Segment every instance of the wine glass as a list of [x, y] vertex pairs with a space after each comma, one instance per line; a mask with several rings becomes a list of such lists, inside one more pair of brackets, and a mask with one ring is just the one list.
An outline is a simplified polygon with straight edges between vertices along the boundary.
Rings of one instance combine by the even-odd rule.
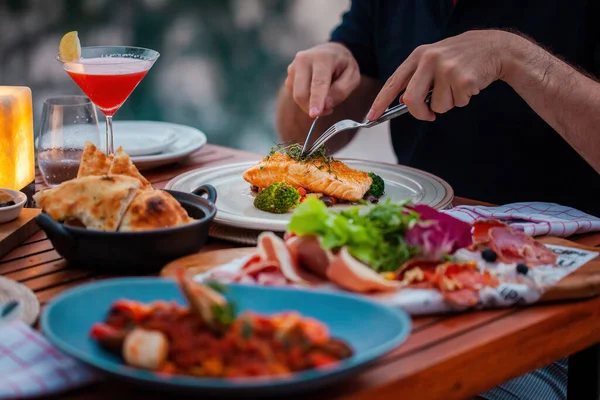
[[38, 165], [44, 181], [50, 187], [54, 187], [65, 181], [76, 178], [83, 150], [86, 142], [89, 141], [98, 146], [101, 138], [96, 109], [94, 105], [87, 96], [62, 96], [49, 98], [44, 101], [41, 122], [37, 144], [37, 155]]
[[68, 61], [62, 60], [59, 53], [56, 57], [66, 71], [81, 89], [102, 112], [106, 117], [106, 151], [108, 155], [114, 154], [114, 145], [112, 121], [113, 116], [142, 80], [158, 58], [160, 54], [153, 50], [138, 47], [124, 46], [92, 46], [81, 48], [81, 57], [76, 61]]

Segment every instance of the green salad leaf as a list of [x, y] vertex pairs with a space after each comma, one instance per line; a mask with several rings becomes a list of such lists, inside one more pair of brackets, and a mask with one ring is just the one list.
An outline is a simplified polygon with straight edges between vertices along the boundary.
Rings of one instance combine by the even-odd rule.
[[294, 212], [287, 228], [289, 232], [299, 235], [315, 235], [321, 238], [321, 244], [325, 249], [334, 250], [346, 245], [350, 254], [368, 265], [377, 272], [395, 271], [402, 264], [417, 254], [421, 250], [407, 244], [404, 239], [404, 232], [419, 221], [419, 214], [405, 207], [409, 203], [393, 203], [389, 200], [385, 203], [363, 207], [353, 207], [349, 209], [337, 212], [328, 209], [321, 200], [309, 198], [299, 205]]

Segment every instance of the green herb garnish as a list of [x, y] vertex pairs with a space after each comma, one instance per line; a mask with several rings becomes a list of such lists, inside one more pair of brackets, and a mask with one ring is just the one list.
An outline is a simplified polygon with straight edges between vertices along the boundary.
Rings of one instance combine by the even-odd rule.
[[323, 202], [316, 199], [307, 199], [296, 208], [287, 229], [291, 232], [300, 235], [310, 234], [320, 237], [323, 248], [334, 251], [346, 245], [350, 254], [368, 265], [377, 272], [395, 271], [401, 265], [419, 253], [420, 249], [408, 245], [404, 239], [404, 232], [419, 221], [419, 214], [405, 207], [409, 202], [393, 203], [389, 200], [381, 204], [365, 207], [354, 207], [340, 212], [330, 211]]
[[[303, 145], [296, 143], [289, 144], [279, 144], [272, 147], [269, 153], [265, 158], [267, 162], [270, 157], [276, 153], [282, 153], [299, 162], [320, 162], [328, 167], [328, 172], [331, 172], [331, 163], [336, 162], [334, 158], [328, 155], [325, 145], [320, 146], [315, 152], [309, 155], [303, 155], [302, 153]], [[317, 168], [322, 169], [318, 165]]]
[[208, 281], [210, 282], [206, 282], [205, 285], [218, 292], [222, 294], [226, 293], [227, 289], [225, 285], [217, 281]]
[[236, 317], [236, 308], [234, 304], [230, 303], [224, 306], [213, 305], [213, 314], [215, 319], [221, 326], [225, 327], [229, 327], [234, 321]]
[[251, 337], [253, 333], [253, 329], [252, 324], [248, 321], [243, 321], [241, 329], [241, 333], [243, 338], [247, 339]]

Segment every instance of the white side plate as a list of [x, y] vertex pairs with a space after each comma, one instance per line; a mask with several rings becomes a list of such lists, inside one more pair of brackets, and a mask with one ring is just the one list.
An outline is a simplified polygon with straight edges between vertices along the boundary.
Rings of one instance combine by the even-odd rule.
[[[113, 125], [114, 129], [115, 147], [118, 147], [118, 143], [124, 143], [123, 147], [126, 152], [131, 155], [132, 160], [138, 169], [142, 170], [178, 162], [182, 160], [202, 147], [207, 143], [207, 137], [203, 132], [193, 127], [165, 122], [151, 121], [114, 121]], [[134, 142], [139, 148], [133, 148], [133, 153], [128, 152], [125, 144]], [[148, 150], [156, 151], [156, 143], [155, 138], [159, 138], [160, 145], [159, 152], [155, 154], [148, 154]]]

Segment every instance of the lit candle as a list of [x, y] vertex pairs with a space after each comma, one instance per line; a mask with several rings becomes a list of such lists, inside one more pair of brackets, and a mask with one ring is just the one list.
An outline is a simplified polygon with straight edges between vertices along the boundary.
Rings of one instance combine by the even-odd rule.
[[0, 188], [5, 188], [25, 191], [29, 196], [34, 189], [35, 171], [32, 99], [31, 88], [19, 86], [0, 86]]

